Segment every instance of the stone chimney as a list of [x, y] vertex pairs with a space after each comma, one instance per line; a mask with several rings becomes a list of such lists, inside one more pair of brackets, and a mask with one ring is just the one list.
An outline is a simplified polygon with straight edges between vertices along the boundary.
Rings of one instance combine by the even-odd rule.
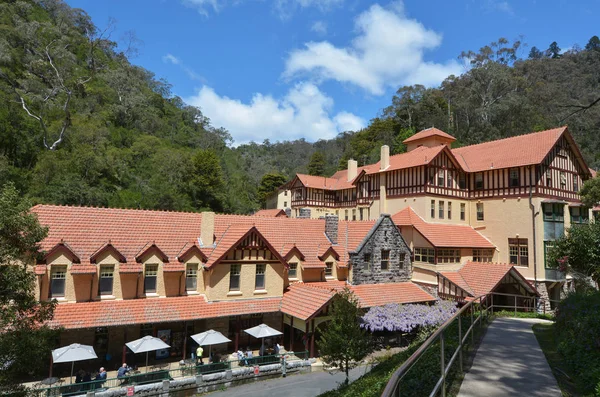
[[214, 242], [215, 218], [215, 212], [201, 212], [201, 235], [200, 237], [202, 242], [202, 246], [205, 247], [213, 246]]
[[389, 146], [385, 145], [384, 144], [381, 148], [380, 166], [380, 170], [384, 170], [388, 168], [390, 164], [389, 163]]
[[311, 209], [309, 208], [300, 208], [299, 211], [298, 218], [302, 218], [307, 219], [311, 218]]
[[328, 214], [325, 217], [325, 233], [327, 237], [331, 242], [334, 245], [338, 244], [338, 215]]
[[351, 159], [349, 160], [348, 161], [348, 165], [347, 178], [348, 182], [353, 180], [357, 175], [357, 161], [352, 159]]

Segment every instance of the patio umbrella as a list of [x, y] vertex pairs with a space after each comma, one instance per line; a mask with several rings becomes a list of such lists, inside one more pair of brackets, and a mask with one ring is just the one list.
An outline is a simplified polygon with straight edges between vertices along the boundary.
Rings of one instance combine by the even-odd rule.
[[164, 342], [159, 338], [151, 336], [145, 336], [145, 337], [126, 343], [126, 346], [135, 353], [141, 353], [146, 352], [146, 373], [148, 370], [148, 353], [151, 351], [170, 348], [170, 346]]
[[72, 380], [74, 365], [74, 361], [80, 361], [98, 358], [92, 346], [75, 343], [74, 344], [56, 349], [52, 351], [52, 355], [53, 363], [72, 362], [71, 373], [71, 384]]
[[281, 332], [263, 323], [257, 326], [245, 330], [243, 331], [247, 333], [256, 338], [262, 339], [261, 351], [265, 352], [264, 351], [264, 338], [282, 335]]
[[211, 346], [214, 345], [230, 342], [232, 341], [219, 332], [212, 329], [207, 331], [197, 334], [191, 336], [192, 339], [201, 346], [209, 346], [209, 358], [211, 353]]

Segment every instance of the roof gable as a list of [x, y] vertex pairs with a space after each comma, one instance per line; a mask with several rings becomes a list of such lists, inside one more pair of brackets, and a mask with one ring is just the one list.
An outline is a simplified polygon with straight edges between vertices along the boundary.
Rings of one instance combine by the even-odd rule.
[[206, 262], [207, 258], [200, 248], [196, 242], [191, 243], [186, 243], [176, 257], [177, 261], [184, 262], [195, 254], [201, 258], [202, 262]]
[[113, 246], [110, 240], [107, 243], [102, 246], [95, 252], [90, 256], [90, 262], [95, 264], [97, 260], [100, 256], [101, 255], [106, 252], [110, 252], [114, 253], [120, 263], [126, 263], [126, 259], [124, 255], [117, 249]]
[[425, 139], [431, 137], [436, 136], [449, 141], [453, 142], [457, 140], [452, 136], [443, 131], [440, 130], [434, 127], [432, 127], [421, 131], [408, 138], [403, 141], [403, 143], [408, 143], [417, 141]]
[[58, 243], [53, 247], [43, 256], [42, 261], [47, 261], [49, 257], [57, 253], [62, 252], [66, 253], [70, 257], [72, 262], [77, 263], [81, 262], [80, 258], [75, 252], [65, 241], [61, 239], [59, 243]]
[[157, 253], [160, 258], [164, 263], [168, 263], [169, 259], [167, 255], [157, 246], [155, 242], [147, 243], [135, 256], [136, 262], [142, 262], [142, 259], [147, 256], [153, 252]]
[[[373, 237], [379, 228], [383, 224], [390, 223], [395, 226], [396, 226], [394, 222], [389, 214], [382, 214], [364, 237], [360, 243], [354, 249], [350, 251], [350, 246], [349, 249], [350, 253], [356, 253], [361, 251], [366, 243]], [[397, 233], [400, 239], [404, 242], [405, 246], [408, 246], [402, 235], [399, 231], [397, 227], [393, 229], [393, 233]]]

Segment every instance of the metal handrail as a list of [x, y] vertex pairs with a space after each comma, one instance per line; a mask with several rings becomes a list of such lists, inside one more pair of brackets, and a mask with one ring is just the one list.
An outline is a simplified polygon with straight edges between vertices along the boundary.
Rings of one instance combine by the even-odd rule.
[[[493, 314], [494, 308], [510, 308], [514, 310], [516, 316], [517, 309], [534, 309], [542, 302], [545, 310], [545, 302], [557, 302], [559, 301], [544, 298], [532, 297], [525, 297], [521, 295], [491, 292], [481, 295], [468, 302], [434, 332], [421, 345], [391, 376], [383, 392], [381, 397], [393, 397], [400, 396], [400, 382], [404, 377], [434, 343], [439, 340], [441, 354], [440, 375], [429, 397], [435, 396], [441, 388], [441, 396], [446, 397], [446, 379], [458, 357], [461, 374], [463, 371], [463, 348], [470, 334], [471, 340], [471, 346], [474, 346], [474, 328], [478, 323], [482, 328], [484, 317], [489, 320], [490, 310]], [[458, 319], [459, 344], [450, 359], [446, 363], [445, 356], [445, 330]], [[502, 305], [494, 305], [493, 295], [509, 297], [514, 297], [514, 305], [510, 306]], [[461, 316], [470, 311], [471, 325], [463, 335]], [[516, 301], [520, 298], [533, 300], [533, 306], [518, 306]], [[474, 315], [474, 305], [479, 305], [479, 311], [475, 319]]]

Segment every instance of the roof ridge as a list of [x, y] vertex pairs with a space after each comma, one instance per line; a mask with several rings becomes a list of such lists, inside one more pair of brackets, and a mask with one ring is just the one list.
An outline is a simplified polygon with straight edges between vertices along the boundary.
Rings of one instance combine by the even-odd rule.
[[470, 148], [481, 145], [492, 143], [496, 143], [505, 141], [522, 137], [525, 137], [537, 134], [549, 133], [549, 132], [558, 130], [562, 129], [564, 131], [567, 127], [565, 124], [565, 126], [548, 129], [540, 131], [526, 133], [498, 139], [494, 140], [487, 141], [474, 144], [460, 147], [451, 149], [451, 151], [460, 151], [461, 149]]

